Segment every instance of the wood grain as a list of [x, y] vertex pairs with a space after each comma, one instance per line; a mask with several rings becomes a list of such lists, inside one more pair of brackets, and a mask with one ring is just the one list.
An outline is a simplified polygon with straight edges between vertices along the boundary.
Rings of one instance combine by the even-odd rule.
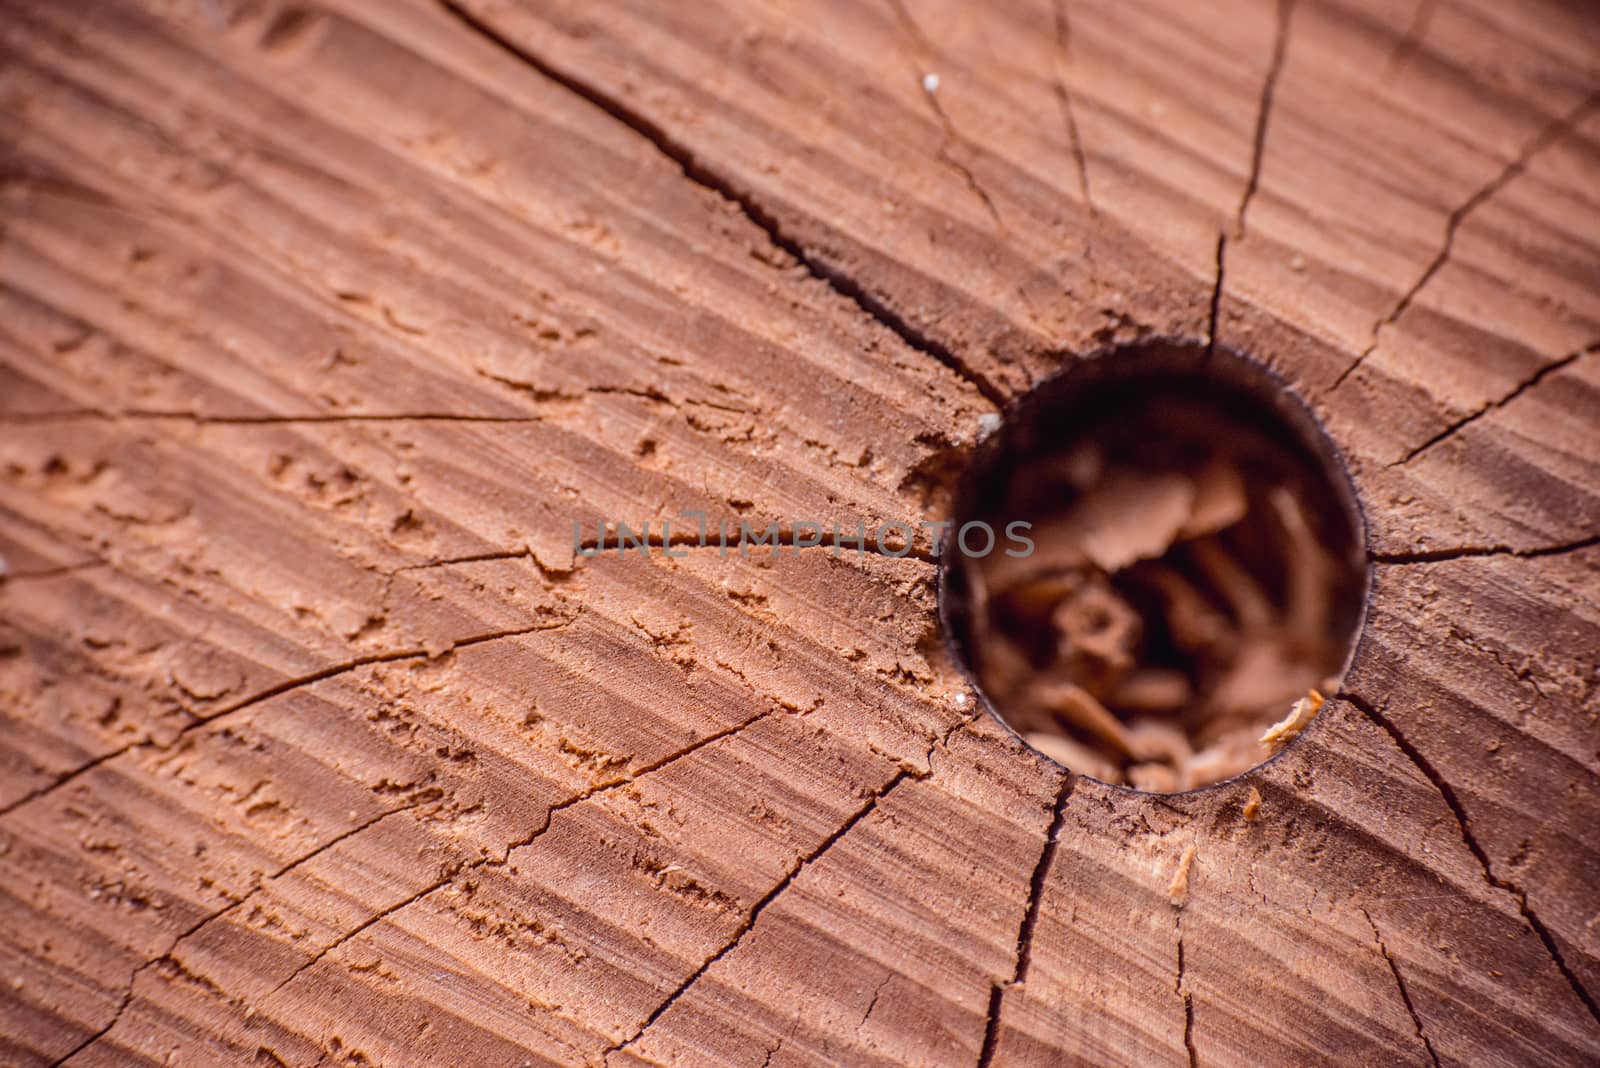
[[[0, 24], [0, 555], [0, 896], [0, 1063], [33, 1064], [1591, 1064], [1600, 1053], [1600, 743], [1600, 22], [1582, 4], [1340, 0], [666, 5], [623, 1], [5, 4]], [[795, 521], [919, 522], [996, 409], [1078, 353], [1151, 335], [1215, 336], [1265, 361], [1305, 398], [1343, 450], [1365, 511], [1374, 576], [1367, 624], [1344, 687], [1296, 744], [1243, 779], [1167, 798], [1077, 778], [1032, 753], [982, 711], [938, 638], [933, 546], [924, 533], [907, 556], [792, 545]], [[675, 520], [687, 511], [784, 530], [785, 544], [744, 554], [575, 554], [571, 524]]]

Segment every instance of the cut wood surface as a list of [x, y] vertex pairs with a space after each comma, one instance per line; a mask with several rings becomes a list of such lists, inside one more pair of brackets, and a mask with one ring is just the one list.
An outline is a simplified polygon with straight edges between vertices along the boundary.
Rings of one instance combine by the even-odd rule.
[[[1600, 14], [1580, 1], [826, 0], [815, 5], [594, 0], [0, 2], [0, 7], [0, 1038], [0, 1064], [375, 1065], [1596, 1064], [1600, 1042]], [[1364, 508], [1373, 578], [1366, 625], [1342, 688], [1283, 755], [1239, 779], [1186, 795], [1146, 796], [1077, 777], [1034, 753], [982, 711], [938, 635], [933, 545], [798, 548], [575, 554], [572, 524], [689, 520], [880, 525], [939, 517], [951, 475], [1001, 407], [1078, 354], [1150, 336], [1214, 337], [1267, 363], [1303, 397], [1344, 452]]]

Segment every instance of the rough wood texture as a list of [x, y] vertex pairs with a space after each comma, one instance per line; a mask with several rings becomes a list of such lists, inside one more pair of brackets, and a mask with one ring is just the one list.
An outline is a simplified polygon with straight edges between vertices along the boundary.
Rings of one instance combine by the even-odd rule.
[[[609, 0], [61, 3], [1, 3], [0, 472], [0, 759], [0, 1062], [31, 1064], [1019, 1064], [1592, 1064], [1600, 1054], [1600, 182], [1600, 21], [1585, 3], [1338, 0], [696, 3]], [[1376, 569], [1368, 624], [1345, 688], [1283, 756], [1239, 782], [1163, 799], [1067, 777], [979, 714], [938, 644], [928, 546], [903, 559], [812, 549], [574, 559], [571, 520], [670, 518], [689, 508], [732, 519], [915, 520], [983, 417], [1063, 361], [1115, 338], [1212, 333], [1268, 362], [1305, 396], [1353, 463]]]

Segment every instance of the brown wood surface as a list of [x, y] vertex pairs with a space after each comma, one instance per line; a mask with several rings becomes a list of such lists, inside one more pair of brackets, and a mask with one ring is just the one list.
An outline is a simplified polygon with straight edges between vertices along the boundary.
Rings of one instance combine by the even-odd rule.
[[[44, 1064], [1595, 1064], [1600, 1052], [1600, 17], [1587, 2], [1308, 0], [731, 3], [604, 0], [68, 3], [0, 2], [0, 813], [0, 1064]], [[572, 520], [676, 518], [917, 522], [996, 408], [1077, 353], [1149, 335], [1214, 336], [1271, 364], [1307, 401], [1346, 453], [1365, 509], [1374, 575], [1367, 625], [1343, 690], [1284, 755], [1240, 780], [1173, 798], [1139, 795], [1064, 774], [980, 713], [938, 638], [930, 546], [902, 558], [827, 549], [574, 557]]]

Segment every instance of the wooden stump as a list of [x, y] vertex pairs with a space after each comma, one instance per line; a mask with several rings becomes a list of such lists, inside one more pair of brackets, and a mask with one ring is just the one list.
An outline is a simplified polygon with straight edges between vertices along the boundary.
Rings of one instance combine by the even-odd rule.
[[[1600, 1041], [1600, 18], [1581, 2], [1319, 0], [729, 3], [540, 0], [4, 2], [0, 306], [0, 732], [0, 1061], [9, 1064], [1595, 1064]], [[1374, 570], [1365, 628], [1343, 688], [1281, 758], [1239, 779], [1188, 795], [1141, 795], [1066, 773], [984, 714], [938, 636], [932, 544], [764, 548], [745, 554], [682, 544], [693, 522], [880, 524], [936, 518], [970, 449], [1004, 406], [1078, 353], [1151, 336], [1214, 337], [1266, 363], [1301, 395], [1351, 462]], [[656, 552], [576, 554], [572, 526], [651, 521]]]

